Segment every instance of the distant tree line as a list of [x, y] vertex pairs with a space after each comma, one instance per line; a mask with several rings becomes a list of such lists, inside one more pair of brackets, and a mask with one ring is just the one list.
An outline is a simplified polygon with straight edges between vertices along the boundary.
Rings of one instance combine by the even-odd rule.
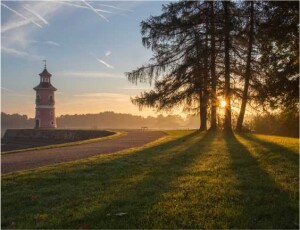
[[[86, 114], [64, 115], [57, 117], [57, 122], [58, 128], [67, 129], [112, 129], [141, 129], [142, 127], [146, 127], [150, 129], [195, 129], [199, 124], [199, 120], [193, 116], [189, 116], [185, 119], [178, 115], [165, 115], [167, 116], [159, 115], [156, 117], [150, 116], [146, 117], [138, 116], [130, 114], [126, 114], [110, 112], [102, 112], [97, 114]], [[3, 112], [1, 114], [1, 126], [2, 130], [17, 128], [34, 128], [34, 118], [29, 118], [25, 115], [13, 114], [7, 114]]]
[[299, 137], [299, 115], [298, 111], [292, 110], [286, 109], [288, 110], [281, 111], [280, 113], [276, 113], [260, 115], [255, 116], [251, 122], [250, 127], [254, 130], [259, 133], [265, 134], [278, 135], [295, 137]]
[[172, 129], [189, 128], [183, 124], [187, 123], [181, 116], [177, 115], [166, 115], [168, 116], [159, 115], [156, 117], [151, 116], [145, 117], [130, 114], [126, 114], [110, 112], [104, 112], [97, 114], [92, 114], [70, 115], [63, 115], [57, 118], [58, 128], [86, 128], [117, 129], [141, 129], [142, 127], [146, 127], [150, 129]]
[[29, 128], [33, 128], [34, 126], [34, 119], [30, 118], [27, 117], [27, 115], [13, 114], [7, 114], [3, 112], [1, 112], [1, 134], [3, 135], [6, 129], [18, 129], [23, 128], [21, 129]]
[[[178, 115], [166, 115], [168, 116], [159, 115], [156, 117], [151, 116], [145, 117], [128, 114], [124, 114], [111, 112], [104, 112], [96, 114], [63, 115], [57, 118], [58, 129], [141, 129], [142, 127], [146, 127], [150, 129], [198, 129], [200, 122], [199, 116], [189, 115], [185, 118]], [[253, 131], [266, 134], [290, 136], [298, 137], [299, 123], [298, 124], [299, 114], [292, 110], [283, 111], [285, 112], [255, 116], [245, 124], [248, 131]], [[13, 114], [7, 114], [3, 112], [1, 114], [1, 135], [2, 137], [6, 129], [32, 129], [34, 126], [34, 118], [29, 118], [25, 115]]]
[[[299, 1], [200, 1], [180, 1], [163, 5], [161, 15], [151, 17], [141, 23], [142, 42], [145, 47], [152, 50], [153, 56], [148, 63], [126, 74], [129, 81], [136, 84], [140, 82], [154, 83], [154, 90], [146, 91], [133, 98], [132, 102], [141, 108], [146, 107], [156, 108], [158, 110], [170, 110], [177, 107], [182, 107], [188, 112], [200, 115], [200, 130], [207, 130], [210, 123], [210, 130], [216, 130], [220, 124], [217, 113], [221, 100], [225, 100], [226, 104], [222, 124], [224, 130], [230, 132], [234, 128], [239, 132], [246, 126], [245, 121], [246, 108], [252, 107], [252, 111], [265, 111], [267, 115], [273, 110], [282, 111], [275, 116], [281, 117], [281, 113], [287, 109], [298, 113], [299, 107], [299, 30], [298, 26], [299, 18]], [[232, 124], [232, 105], [233, 101], [239, 112], [235, 120], [236, 124]]]

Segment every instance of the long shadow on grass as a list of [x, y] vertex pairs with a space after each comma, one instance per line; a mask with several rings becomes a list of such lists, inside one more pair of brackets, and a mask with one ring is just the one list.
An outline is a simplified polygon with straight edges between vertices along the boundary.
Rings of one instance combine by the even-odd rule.
[[[99, 207], [95, 206], [90, 212], [79, 218], [75, 218], [66, 222], [63, 227], [76, 227], [83, 223], [85, 223], [92, 228], [152, 228], [156, 216], [149, 216], [152, 207], [162, 198], [161, 195], [170, 191], [171, 187], [170, 184], [184, 173], [184, 169], [203, 153], [205, 146], [209, 146], [215, 137], [215, 134], [206, 133], [201, 137], [199, 132], [184, 138], [165, 145], [165, 153], [159, 153], [170, 157], [166, 159], [160, 159], [156, 160], [151, 163], [151, 170], [146, 174], [144, 178], [132, 187], [128, 188], [124, 186], [124, 190], [120, 191], [120, 193], [106, 204]], [[182, 148], [176, 150], [176, 145], [182, 145], [182, 140], [186, 140]], [[114, 215], [117, 213], [127, 213], [122, 217]], [[139, 172], [134, 169], [134, 174]], [[122, 182], [125, 186], [126, 181]], [[132, 165], [127, 167], [132, 167]]]
[[279, 189], [273, 180], [261, 167], [245, 146], [237, 140], [234, 134], [226, 134], [225, 139], [231, 159], [231, 169], [235, 172], [237, 180], [237, 185], [240, 195], [234, 199], [238, 208], [240, 206], [240, 222], [239, 226], [231, 226], [235, 228], [295, 228], [299, 222], [297, 203], [292, 201], [289, 196], [289, 194]]
[[[131, 218], [130, 224], [138, 222], [134, 213], [130, 213], [131, 209], [143, 210], [154, 202], [161, 193], [168, 190], [168, 183], [178, 175], [181, 169], [191, 162], [198, 153], [188, 151], [193, 147], [204, 145], [209, 141], [209, 137], [205, 133], [193, 132], [193, 133], [157, 146], [151, 147], [104, 162], [97, 160], [68, 168], [59, 167], [47, 172], [16, 177], [13, 181], [8, 180], [8, 184], [2, 181], [2, 227], [9, 227], [9, 223], [16, 222], [18, 228], [71, 228], [78, 228], [81, 224], [89, 223], [91, 227], [124, 227], [123, 220], [115, 216], [111, 219], [107, 214], [114, 214], [118, 212], [128, 212], [127, 218]], [[47, 221], [36, 221], [35, 217], [37, 213], [45, 213], [49, 216]], [[127, 225], [132, 228], [138, 227], [133, 225]], [[8, 194], [15, 191], [13, 196]], [[115, 225], [105, 224], [110, 223]]]
[[[298, 165], [299, 161], [299, 154], [289, 149], [277, 144], [270, 142], [265, 141], [250, 134], [239, 134], [241, 137], [251, 142], [256, 143], [262, 146], [267, 149], [272, 150], [268, 152], [272, 154], [273, 155], [279, 155], [280, 157], [290, 161], [292, 164], [297, 165]], [[267, 153], [267, 151], [264, 151], [264, 153]]]

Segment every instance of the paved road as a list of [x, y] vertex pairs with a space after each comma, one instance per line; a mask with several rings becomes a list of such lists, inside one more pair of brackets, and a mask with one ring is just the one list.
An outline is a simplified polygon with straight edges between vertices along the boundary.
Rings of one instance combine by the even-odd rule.
[[63, 162], [67, 162], [85, 158], [101, 154], [113, 153], [122, 150], [134, 147], [138, 147], [155, 140], [167, 134], [160, 131], [141, 131], [138, 130], [134, 131], [126, 131], [128, 135], [124, 135], [110, 140], [105, 140], [97, 142], [92, 143], [66, 147], [23, 152], [19, 153], [6, 154], [1, 156], [1, 170], [2, 174], [31, 169], [37, 168], [43, 166], [50, 165]]

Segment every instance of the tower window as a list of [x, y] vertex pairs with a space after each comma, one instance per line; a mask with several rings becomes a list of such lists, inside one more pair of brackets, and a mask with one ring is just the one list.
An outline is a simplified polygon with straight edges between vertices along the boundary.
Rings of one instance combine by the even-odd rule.
[[36, 104], [40, 103], [40, 96], [41, 95], [37, 94], [36, 99]]
[[35, 127], [37, 130], [40, 126], [40, 120], [38, 119], [36, 119], [35, 123]]
[[52, 95], [49, 95], [49, 102], [50, 104], [54, 103], [54, 100]]

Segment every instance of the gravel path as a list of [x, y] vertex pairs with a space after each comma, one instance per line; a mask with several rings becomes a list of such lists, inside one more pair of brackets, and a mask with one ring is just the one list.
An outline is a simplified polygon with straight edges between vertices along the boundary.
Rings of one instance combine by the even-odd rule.
[[18, 153], [6, 154], [1, 156], [1, 170], [2, 174], [31, 169], [37, 168], [43, 166], [50, 165], [63, 162], [67, 162], [85, 158], [101, 154], [113, 153], [122, 150], [134, 147], [138, 147], [155, 140], [167, 134], [160, 131], [142, 131], [136, 130], [134, 131], [126, 131], [127, 135], [124, 135], [113, 139], [96, 142], [92, 143], [66, 147], [22, 152]]

